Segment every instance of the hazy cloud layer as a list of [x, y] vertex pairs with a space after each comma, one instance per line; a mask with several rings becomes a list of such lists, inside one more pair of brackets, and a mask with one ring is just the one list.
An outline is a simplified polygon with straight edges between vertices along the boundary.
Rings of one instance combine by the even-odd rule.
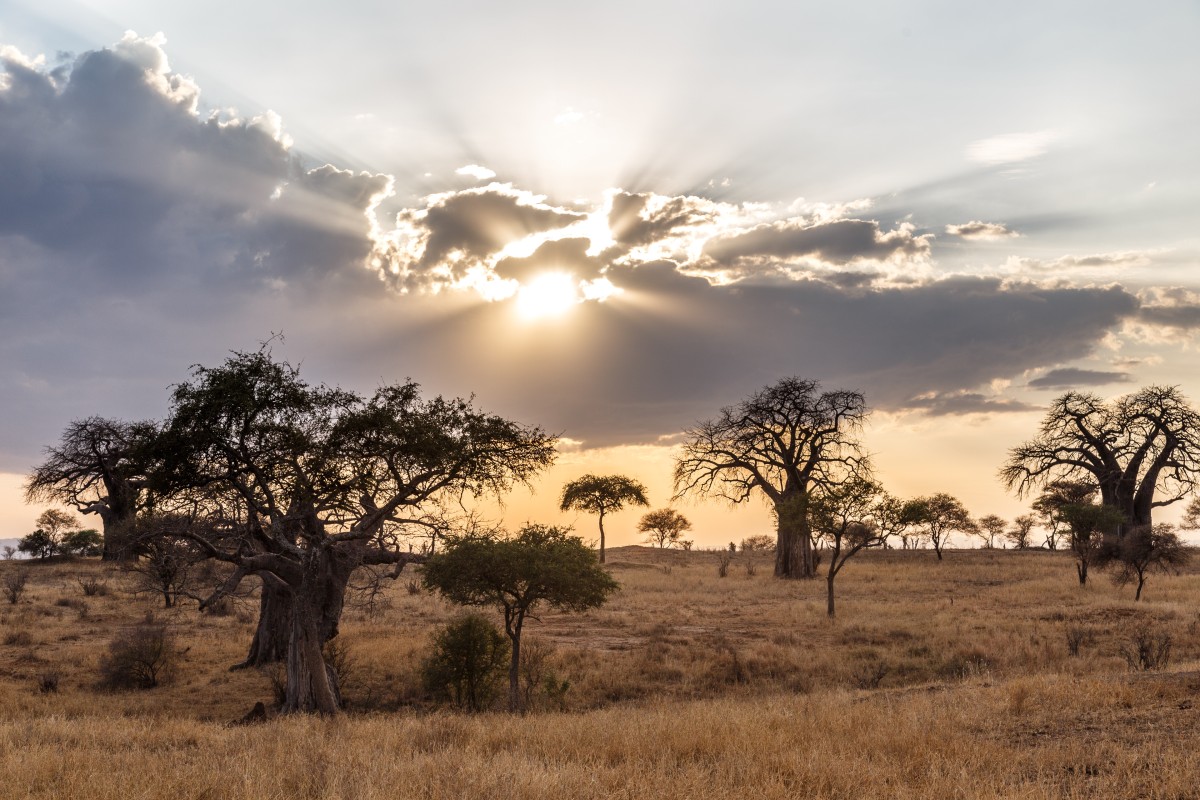
[[904, 223], [889, 231], [883, 231], [878, 222], [842, 219], [813, 225], [786, 221], [761, 226], [749, 231], [709, 241], [704, 247], [704, 254], [721, 265], [731, 266], [744, 259], [770, 259], [786, 261], [797, 258], [812, 258], [840, 266], [863, 261], [885, 262], [895, 258], [926, 258], [930, 252], [930, 236], [916, 235], [913, 226]]
[[1060, 368], [1054, 369], [1039, 377], [1029, 381], [1028, 386], [1034, 389], [1050, 390], [1073, 389], [1131, 382], [1132, 378], [1128, 373], [1092, 370], [1076, 368]]

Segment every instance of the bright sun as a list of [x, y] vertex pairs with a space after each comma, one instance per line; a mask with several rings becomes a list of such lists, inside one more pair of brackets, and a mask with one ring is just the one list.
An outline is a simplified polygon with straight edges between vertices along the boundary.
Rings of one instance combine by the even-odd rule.
[[559, 272], [550, 272], [541, 274], [519, 289], [516, 296], [516, 307], [519, 314], [526, 319], [535, 319], [562, 316], [580, 301], [576, 280], [570, 274]]

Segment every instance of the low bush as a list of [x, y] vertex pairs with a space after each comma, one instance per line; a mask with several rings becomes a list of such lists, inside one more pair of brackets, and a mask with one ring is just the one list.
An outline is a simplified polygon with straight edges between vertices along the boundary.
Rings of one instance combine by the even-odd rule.
[[108, 653], [100, 660], [101, 687], [113, 689], [148, 689], [157, 686], [172, 676], [177, 655], [172, 634], [166, 625], [148, 615], [144, 622], [118, 632], [109, 643]]
[[510, 654], [509, 642], [488, 619], [477, 613], [468, 613], [458, 617], [434, 635], [432, 652], [424, 661], [421, 672], [424, 686], [434, 699], [448, 701], [460, 708], [471, 711], [480, 711], [488, 708], [497, 697], [505, 677]]

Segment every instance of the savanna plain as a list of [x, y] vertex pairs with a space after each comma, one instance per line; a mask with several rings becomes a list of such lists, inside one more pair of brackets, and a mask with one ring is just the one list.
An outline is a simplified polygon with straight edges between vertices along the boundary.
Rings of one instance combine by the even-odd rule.
[[[610, 548], [606, 567], [622, 586], [602, 608], [581, 614], [543, 612], [526, 627], [524, 685], [530, 700], [527, 714], [467, 713], [433, 703], [421, 687], [420, 668], [434, 632], [462, 611], [421, 588], [419, 566], [352, 600], [335, 641], [348, 713], [333, 718], [271, 714], [279, 672], [227, 669], [243, 658], [254, 630], [258, 602], [250, 595], [205, 614], [191, 601], [166, 610], [153, 596], [131, 594], [133, 576], [97, 559], [0, 565], [0, 574], [23, 568], [30, 578], [17, 602], [0, 599], [0, 794], [5, 798], [547, 798], [929, 798], [1200, 797], [1200, 565], [1150, 577], [1141, 602], [1099, 573], [1079, 587], [1070, 555], [1057, 551], [950, 550], [942, 562], [929, 550], [864, 551], [838, 576], [838, 617], [826, 618], [823, 581], [776, 580], [770, 555], [737, 553], [719, 577], [720, 552]], [[111, 690], [100, 686], [100, 667], [113, 637], [149, 616], [170, 631], [176, 667], [152, 690]], [[242, 721], [259, 700], [268, 710], [265, 719]]]

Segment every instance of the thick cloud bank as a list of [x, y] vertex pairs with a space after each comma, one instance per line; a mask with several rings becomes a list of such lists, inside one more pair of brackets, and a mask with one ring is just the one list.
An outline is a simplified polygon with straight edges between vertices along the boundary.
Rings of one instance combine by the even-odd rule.
[[[311, 378], [366, 387], [408, 375], [439, 391], [477, 394], [487, 406], [593, 444], [655, 440], [784, 375], [797, 374], [865, 391], [873, 407], [936, 414], [1024, 411], [1028, 404], [988, 387], [1054, 368], [1026, 385], [1093, 384], [1121, 378], [1065, 368], [1127, 323], [1189, 331], [1197, 327], [1195, 297], [1174, 294], [1145, 303], [1120, 287], [1048, 283], [1028, 268], [1029, 280], [939, 275], [936, 234], [906, 220], [871, 220], [869, 200], [789, 207], [613, 189], [594, 203], [565, 204], [502, 181], [430, 195], [413, 208], [395, 208], [392, 177], [309, 162], [293, 147], [278, 116], [205, 109], [196, 83], [170, 69], [160, 40], [129, 37], [52, 68], [5, 49], [0, 95], [0, 400], [9, 415], [0, 438], [0, 470], [25, 470], [71, 418], [97, 414], [130, 418], [162, 414], [168, 386], [196, 362], [212, 363], [230, 348], [249, 349], [281, 328], [288, 336], [285, 355], [315, 371]], [[527, 323], [514, 314], [514, 295], [544, 272], [564, 273], [577, 283], [579, 304], [562, 321]], [[1002, 224], [970, 222], [947, 232], [961, 241], [1012, 238]]]

